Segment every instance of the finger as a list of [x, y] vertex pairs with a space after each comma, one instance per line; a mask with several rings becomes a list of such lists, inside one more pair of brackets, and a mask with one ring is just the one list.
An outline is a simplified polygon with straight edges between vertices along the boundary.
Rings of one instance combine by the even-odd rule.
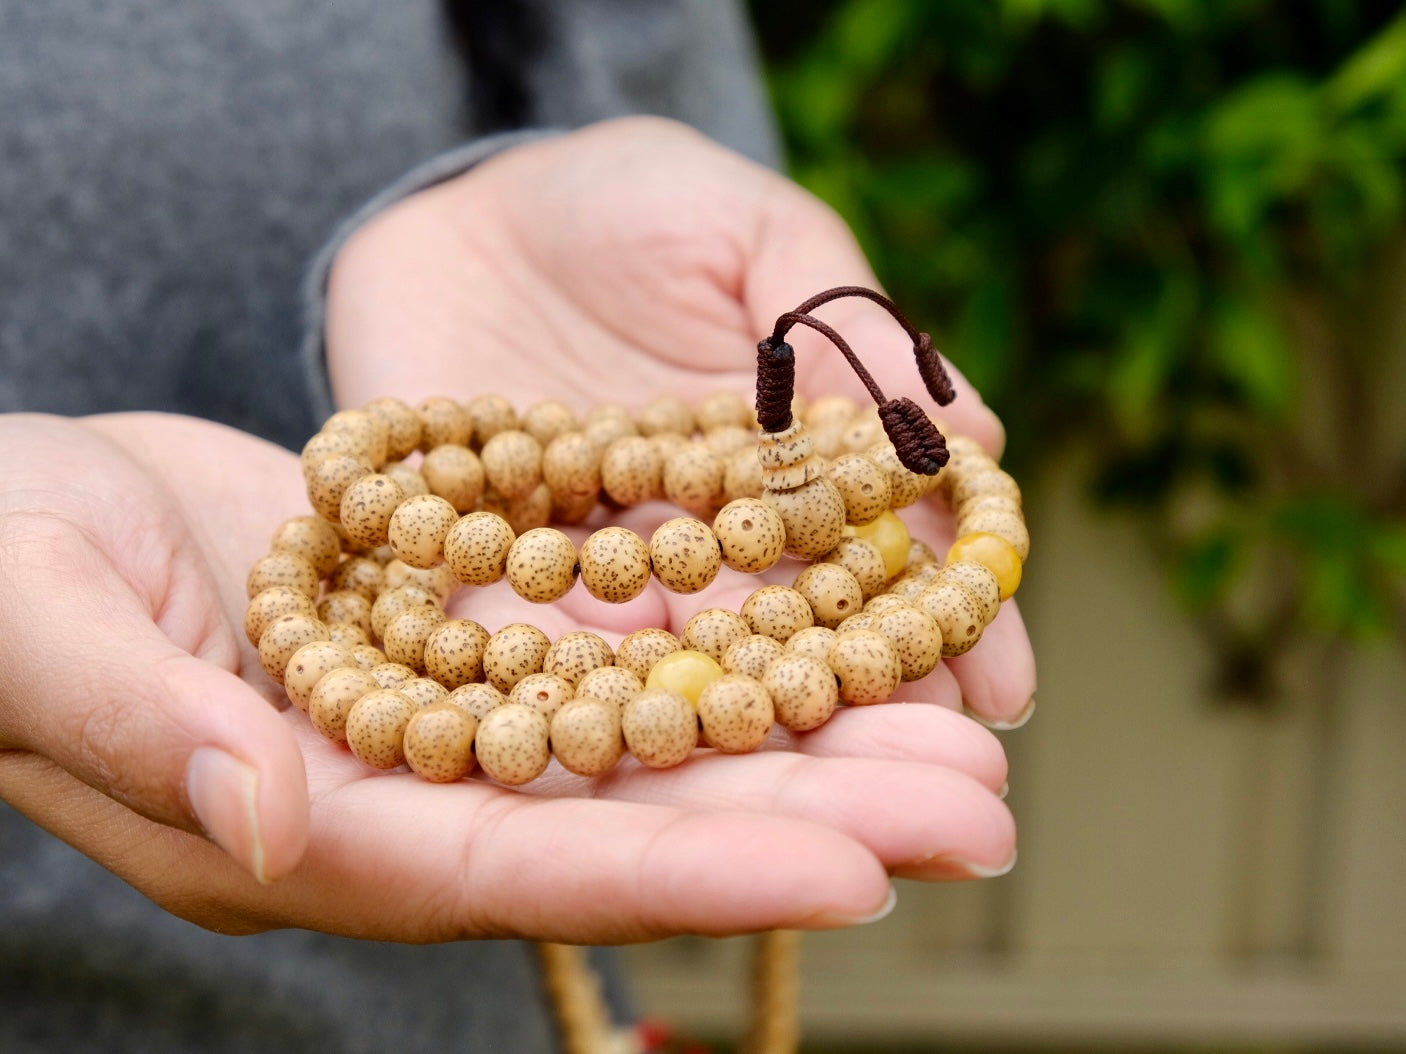
[[1036, 666], [1031, 644], [1015, 601], [1003, 602], [996, 620], [985, 630], [977, 646], [965, 654], [945, 661], [960, 686], [963, 705], [969, 713], [990, 727], [1004, 730], [1018, 727], [1026, 722], [1033, 713], [1036, 687]]

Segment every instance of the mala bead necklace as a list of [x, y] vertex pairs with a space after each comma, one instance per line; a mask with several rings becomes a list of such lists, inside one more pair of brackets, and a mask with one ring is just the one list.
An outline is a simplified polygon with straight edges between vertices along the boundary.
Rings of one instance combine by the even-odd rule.
[[[518, 413], [500, 396], [428, 397], [415, 408], [389, 397], [334, 414], [303, 448], [301, 462], [312, 512], [284, 521], [249, 574], [245, 630], [265, 669], [320, 732], [375, 769], [408, 768], [430, 782], [455, 782], [478, 769], [499, 785], [519, 786], [540, 777], [552, 761], [586, 778], [608, 773], [627, 753], [649, 768], [683, 764], [701, 744], [727, 754], [758, 750], [776, 724], [795, 733], [818, 728], [841, 705], [874, 705], [973, 646], [1018, 587], [1030, 544], [1017, 483], [973, 439], [945, 435], [911, 398], [887, 398], [842, 336], [810, 312], [838, 298], [862, 297], [882, 306], [909, 335], [924, 388], [940, 407], [956, 392], [930, 339], [877, 291], [850, 286], [826, 290], [781, 316], [758, 348], [755, 408], [733, 392], [712, 393], [694, 406], [674, 396], [659, 396], [637, 412], [606, 404], [579, 418], [565, 404], [547, 400]], [[637, 630], [614, 647], [593, 632], [575, 631], [553, 640], [526, 622], [490, 629], [445, 613], [456, 588], [506, 581], [519, 596], [536, 603], [555, 603], [578, 585], [608, 604], [631, 601], [655, 579], [669, 591], [692, 595], [712, 583], [724, 567], [750, 576], [774, 569], [785, 557], [802, 564], [789, 585], [763, 584], [735, 611], [711, 607], [693, 615], [678, 636], [661, 628]], [[570, 1051], [608, 1050], [608, 1016], [576, 950], [544, 944], [543, 961]], [[837, 395], [804, 406], [794, 395], [795, 350], [784, 338], [798, 324], [825, 336], [848, 361], [877, 404], [868, 411]], [[772, 933], [763, 942], [753, 1050], [794, 1050], [794, 975], [794, 939]], [[594, 530], [579, 547], [560, 527], [584, 522], [599, 506], [628, 507], [663, 498], [685, 513], [661, 524], [648, 539], [617, 525]], [[932, 494], [945, 500], [955, 516], [957, 537], [944, 556], [911, 535], [896, 512]]]

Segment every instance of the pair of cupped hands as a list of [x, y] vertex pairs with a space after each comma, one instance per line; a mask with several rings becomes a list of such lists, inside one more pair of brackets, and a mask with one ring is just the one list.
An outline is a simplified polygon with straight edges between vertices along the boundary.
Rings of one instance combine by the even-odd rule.
[[[242, 631], [246, 573], [282, 519], [308, 512], [296, 456], [218, 424], [156, 414], [70, 420], [10, 414], [0, 426], [0, 796], [176, 914], [225, 933], [295, 925], [358, 937], [413, 941], [512, 936], [583, 942], [626, 942], [682, 933], [725, 934], [779, 927], [832, 928], [879, 916], [893, 904], [892, 876], [939, 880], [1002, 873], [1015, 859], [1015, 825], [1002, 799], [1007, 761], [988, 725], [1013, 725], [1027, 713], [1034, 689], [1034, 662], [1017, 609], [1009, 602], [976, 649], [899, 692], [892, 704], [840, 710], [824, 727], [740, 757], [702, 751], [679, 768], [655, 772], [629, 761], [594, 782], [554, 774], [515, 792], [480, 779], [435, 786], [407, 773], [376, 774], [316, 733], [263, 672]], [[777, 315], [827, 286], [876, 283], [846, 226], [827, 208], [786, 180], [668, 122], [630, 118], [523, 145], [383, 211], [347, 241], [331, 270], [326, 336], [329, 369], [339, 403], [498, 391], [519, 407], [556, 397], [581, 411], [605, 401], [637, 407], [659, 393], [750, 392], [757, 344]], [[614, 609], [577, 590], [555, 606], [526, 605], [502, 590], [465, 598], [462, 611], [492, 630], [515, 620], [539, 624], [552, 638], [573, 628], [595, 629], [612, 640], [644, 624], [679, 630], [693, 610], [737, 604], [757, 583], [726, 575], [703, 595], [678, 597], [652, 583], [644, 596]], [[823, 308], [891, 396], [921, 391], [907, 339], [876, 306], [857, 300]], [[799, 391], [862, 394], [835, 350], [797, 333]], [[942, 413], [951, 428], [999, 452], [1002, 426], [959, 376], [959, 398]], [[951, 516], [927, 501], [903, 513], [914, 533], [941, 549], [952, 539]], [[621, 520], [646, 534], [674, 509], [631, 509]]]

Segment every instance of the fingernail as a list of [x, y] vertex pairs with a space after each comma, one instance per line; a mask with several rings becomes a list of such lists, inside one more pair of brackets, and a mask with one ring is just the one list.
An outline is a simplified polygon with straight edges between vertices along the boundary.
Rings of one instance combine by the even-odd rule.
[[897, 903], [897, 889], [890, 884], [887, 897], [880, 907], [870, 914], [858, 916], [846, 915], [842, 913], [823, 912], [809, 918], [803, 928], [838, 928], [865, 925], [880, 921], [892, 913]]
[[258, 773], [253, 767], [216, 747], [200, 747], [192, 753], [186, 771], [186, 789], [193, 811], [209, 838], [226, 851], [260, 882], [266, 884], [265, 859], [257, 807]]
[[1010, 785], [1008, 781], [1003, 783], [998, 792], [998, 797], [1003, 801], [1008, 797], [1010, 789]]
[[1036, 708], [1036, 699], [1032, 696], [1024, 708], [1013, 718], [1007, 721], [997, 720], [985, 717], [969, 710], [968, 714], [984, 726], [995, 731], [1009, 731], [1021, 728], [1032, 718]]
[[1014, 868], [1017, 857], [1014, 851], [1009, 860], [1001, 866], [993, 867], [979, 864], [946, 854], [937, 854], [894, 869], [894, 876], [924, 881], [934, 881], [996, 878], [1006, 874]]

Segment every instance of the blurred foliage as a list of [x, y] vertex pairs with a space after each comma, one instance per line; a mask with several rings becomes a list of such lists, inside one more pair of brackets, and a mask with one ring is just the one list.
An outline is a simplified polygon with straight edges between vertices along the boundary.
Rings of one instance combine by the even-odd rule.
[[1095, 455], [1097, 495], [1146, 513], [1178, 593], [1221, 645], [1231, 693], [1265, 694], [1273, 657], [1302, 630], [1357, 639], [1401, 633], [1406, 562], [1406, 455], [1378, 434], [1400, 407], [1383, 405], [1378, 377], [1388, 356], [1371, 305], [1406, 297], [1402, 271], [1384, 294], [1385, 262], [1406, 243], [1406, 15], [1398, 4], [1251, 0], [759, 0], [752, 6], [796, 178], [838, 209], [855, 229], [884, 281], [1000, 411], [1010, 430], [1010, 458], [1025, 468], [1072, 439]]

